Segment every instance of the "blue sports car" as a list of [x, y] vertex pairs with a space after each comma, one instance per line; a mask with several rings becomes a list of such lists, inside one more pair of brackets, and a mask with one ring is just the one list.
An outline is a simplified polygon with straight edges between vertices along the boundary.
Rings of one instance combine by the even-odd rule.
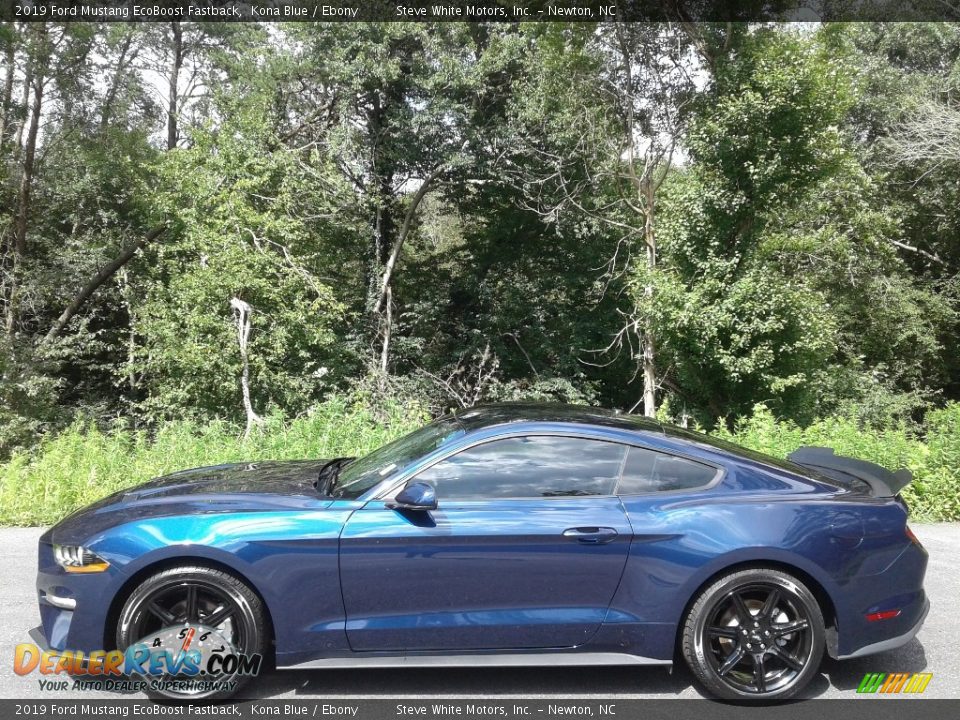
[[[636, 664], [667, 665], [682, 657], [709, 694], [729, 699], [785, 699], [798, 693], [816, 673], [824, 651], [840, 659], [880, 652], [908, 642], [918, 631], [930, 607], [922, 586], [928, 555], [906, 524], [908, 509], [898, 493], [911, 477], [820, 448], [800, 448], [787, 463], [652, 420], [594, 409], [551, 405], [507, 404], [468, 409], [438, 420], [361, 458], [223, 465], [179, 472], [109, 496], [61, 521], [40, 539], [38, 589], [44, 643], [55, 650], [125, 649], [138, 642], [186, 649], [197, 631], [213, 649], [274, 660], [278, 668]], [[193, 697], [224, 697], [242, 685], [240, 674], [229, 684], [181, 691]]]

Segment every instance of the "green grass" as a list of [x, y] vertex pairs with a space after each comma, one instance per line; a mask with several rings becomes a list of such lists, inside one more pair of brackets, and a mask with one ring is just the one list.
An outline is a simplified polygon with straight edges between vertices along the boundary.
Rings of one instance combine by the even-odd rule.
[[[362, 404], [333, 399], [316, 408], [310, 415], [290, 421], [275, 416], [245, 442], [240, 428], [222, 422], [200, 425], [184, 421], [166, 424], [155, 435], [127, 430], [103, 431], [91, 424], [79, 424], [45, 441], [32, 452], [19, 454], [0, 466], [0, 525], [41, 525], [53, 523], [70, 512], [112, 492], [176, 470], [228, 462], [273, 459], [318, 458], [362, 454], [423, 423], [426, 418], [421, 408], [394, 404], [374, 414]], [[716, 433], [728, 440], [782, 458], [801, 445], [829, 445], [839, 453], [871, 460], [892, 469], [907, 466], [916, 479], [903, 493], [916, 520], [960, 520], [960, 405], [955, 404], [928, 414], [923, 439], [904, 429], [869, 430], [860, 426], [854, 419], [842, 417], [822, 419], [805, 428], [775, 419], [767, 409], [759, 405], [752, 416], [741, 421], [733, 433], [723, 431]]]
[[91, 424], [79, 424], [44, 442], [31, 454], [19, 454], [0, 466], [0, 525], [43, 525], [53, 523], [74, 510], [115, 491], [176, 470], [230, 462], [273, 459], [319, 458], [360, 455], [423, 423], [425, 416], [419, 408], [394, 405], [375, 415], [359, 405], [331, 399], [306, 416], [286, 423], [282, 418], [271, 418], [244, 442], [241, 429], [225, 423], [199, 425], [184, 421], [166, 424], [155, 435], [125, 430], [103, 432]]

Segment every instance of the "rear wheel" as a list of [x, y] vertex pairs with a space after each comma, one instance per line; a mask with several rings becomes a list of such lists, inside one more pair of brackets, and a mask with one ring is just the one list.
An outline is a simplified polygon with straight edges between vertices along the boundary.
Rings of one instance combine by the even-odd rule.
[[783, 700], [794, 696], [803, 689], [817, 672], [824, 649], [825, 635], [823, 616], [816, 599], [805, 585], [796, 578], [779, 570], [758, 568], [731, 573], [719, 579], [700, 594], [691, 608], [684, 625], [682, 647], [684, 657], [696, 677], [711, 694], [726, 699]]
[[[258, 596], [243, 582], [229, 573], [201, 566], [184, 566], [164, 570], [148, 578], [131, 592], [120, 613], [116, 637], [118, 649], [125, 650], [133, 644], [143, 642], [150, 650], [167, 651], [173, 661], [178, 660], [185, 649], [200, 651], [202, 674], [187, 678], [176, 676], [147, 677], [146, 681], [201, 680], [213, 690], [151, 690], [146, 693], [152, 697], [188, 699], [222, 699], [232, 696], [252, 676], [230, 672], [208, 672], [211, 654], [265, 655], [269, 636], [265, 610]], [[167, 687], [174, 688], [177, 684], [171, 683]]]

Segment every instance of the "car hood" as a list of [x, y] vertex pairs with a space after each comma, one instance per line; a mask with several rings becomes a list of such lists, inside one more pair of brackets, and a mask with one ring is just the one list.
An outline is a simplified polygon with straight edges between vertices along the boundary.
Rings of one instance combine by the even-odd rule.
[[316, 495], [315, 483], [321, 469], [329, 460], [306, 460], [302, 461], [278, 461], [225, 464], [186, 470], [160, 477], [125, 491], [122, 498], [126, 501], [167, 498], [178, 496], [221, 494], [231, 494]]
[[299, 461], [254, 462], [211, 466], [177, 472], [113, 494], [77, 511], [60, 521], [42, 537], [41, 541], [62, 543], [85, 542], [112, 527], [128, 522], [173, 515], [189, 516], [218, 513], [299, 510], [315, 510], [328, 506], [333, 498], [319, 496], [314, 484], [327, 460], [305, 460]]

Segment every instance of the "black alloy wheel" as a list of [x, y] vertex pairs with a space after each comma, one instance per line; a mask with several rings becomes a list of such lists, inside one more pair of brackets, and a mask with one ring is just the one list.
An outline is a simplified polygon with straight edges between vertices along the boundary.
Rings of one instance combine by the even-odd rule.
[[815, 597], [799, 580], [779, 570], [759, 568], [732, 573], [718, 580], [700, 594], [687, 616], [683, 636], [683, 654], [692, 671], [709, 692], [721, 698], [735, 700], [782, 700], [794, 696], [806, 686], [818, 669], [825, 641], [823, 616]]
[[[229, 573], [201, 566], [185, 566], [167, 569], [151, 576], [133, 590], [120, 612], [116, 633], [117, 648], [123, 650], [142, 640], [164, 635], [164, 629], [202, 626], [216, 630], [215, 634], [229, 642], [229, 649], [238, 654], [265, 654], [269, 638], [265, 609], [258, 595], [240, 580]], [[212, 681], [228, 680], [235, 683], [232, 690], [167, 692], [163, 693], [147, 692], [152, 698], [223, 699], [232, 695], [251, 678], [243, 675], [205, 675], [202, 679]]]

